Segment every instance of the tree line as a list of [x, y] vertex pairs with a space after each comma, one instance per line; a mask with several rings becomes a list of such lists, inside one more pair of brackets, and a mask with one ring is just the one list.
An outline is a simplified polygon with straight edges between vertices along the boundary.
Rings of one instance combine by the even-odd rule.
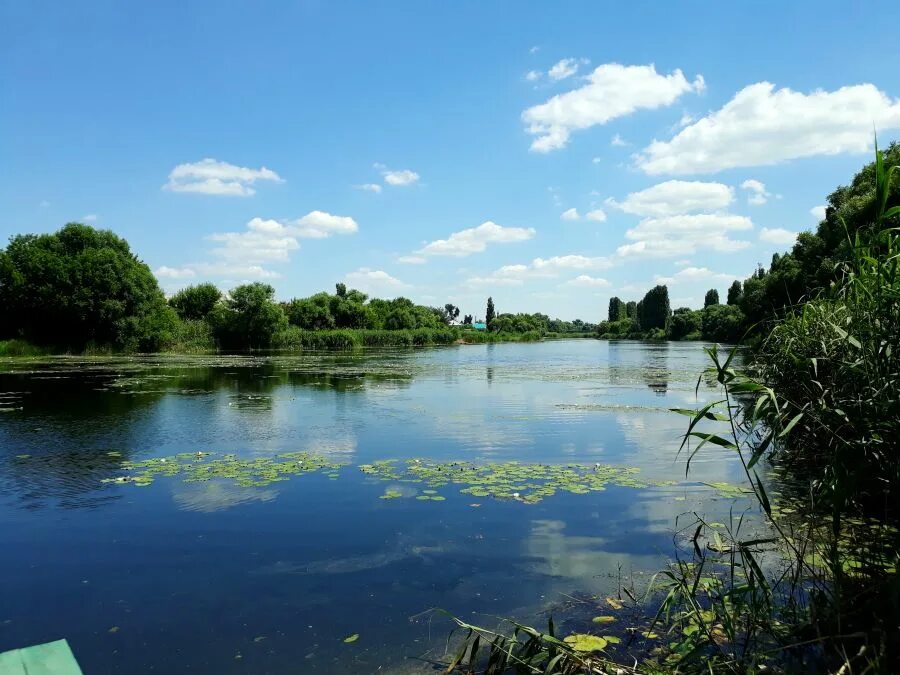
[[[0, 340], [18, 340], [57, 351], [110, 350], [128, 352], [265, 348], [314, 344], [424, 344], [454, 341], [474, 325], [473, 315], [465, 315], [457, 329], [461, 309], [449, 302], [442, 307], [421, 306], [406, 298], [378, 299], [338, 282], [333, 293], [323, 292], [278, 303], [273, 286], [259, 282], [240, 285], [224, 293], [211, 282], [188, 286], [166, 299], [149, 267], [132, 252], [128, 243], [114, 233], [71, 222], [53, 234], [12, 236], [9, 245], [0, 252]], [[499, 335], [540, 337], [555, 333], [591, 334], [595, 327], [579, 320], [570, 323], [539, 314], [497, 314], [492, 298], [488, 298], [485, 316], [492, 337]], [[391, 332], [395, 337], [342, 335], [329, 342], [297, 335], [301, 332], [348, 331]], [[403, 332], [412, 333], [408, 338], [397, 335]]]

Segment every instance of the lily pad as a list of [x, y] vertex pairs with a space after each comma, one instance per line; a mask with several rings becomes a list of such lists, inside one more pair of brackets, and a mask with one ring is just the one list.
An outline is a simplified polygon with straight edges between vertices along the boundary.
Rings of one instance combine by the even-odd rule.
[[359, 634], [353, 634], [348, 636], [343, 639], [343, 642], [348, 644], [356, 642], [359, 638]]
[[608, 645], [608, 641], [602, 637], [585, 634], [574, 634], [564, 638], [564, 641], [572, 646], [575, 650], [583, 652], [603, 651]]
[[611, 616], [597, 616], [592, 619], [592, 622], [598, 624], [607, 624], [616, 621], [615, 617]]

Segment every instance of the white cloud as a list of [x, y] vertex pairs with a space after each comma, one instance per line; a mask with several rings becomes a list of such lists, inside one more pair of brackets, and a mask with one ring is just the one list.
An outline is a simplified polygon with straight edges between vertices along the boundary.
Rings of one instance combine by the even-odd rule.
[[580, 219], [580, 216], [576, 208], [573, 207], [566, 210], [560, 215], [560, 219], [568, 221], [576, 221]]
[[586, 274], [582, 274], [575, 278], [562, 284], [567, 286], [588, 287], [592, 287], [596, 288], [607, 287], [611, 285], [609, 281], [605, 279], [591, 276]]
[[594, 164], [598, 164], [602, 162], [602, 158], [598, 156], [592, 158], [592, 163]]
[[397, 259], [398, 263], [419, 265], [427, 262], [427, 258], [420, 256], [409, 255], [405, 256], [401, 256]]
[[729, 281], [734, 279], [735, 275], [714, 272], [704, 267], [687, 267], [668, 277], [662, 276], [655, 277], [654, 283], [658, 284], [675, 285], [679, 283], [689, 282], [697, 282], [706, 280], [723, 281]]
[[154, 271], [155, 277], [162, 279], [179, 279], [192, 278], [196, 276], [196, 271], [189, 267], [176, 268], [165, 266], [161, 266]]
[[501, 277], [489, 276], [487, 277], [472, 277], [465, 280], [464, 285], [468, 287], [476, 287], [519, 286], [524, 283], [522, 279], [511, 277]]
[[650, 216], [666, 216], [701, 211], [712, 211], [722, 209], [730, 205], [734, 199], [733, 188], [722, 183], [708, 182], [671, 180], [653, 186], [642, 191], [630, 193], [621, 203], [609, 197], [605, 203], [610, 206], [632, 214]]
[[392, 170], [380, 163], [377, 163], [373, 166], [380, 171], [386, 184], [393, 186], [406, 186], [414, 184], [420, 180], [420, 175], [414, 171], [406, 169], [402, 170]]
[[760, 231], [759, 238], [762, 241], [786, 246], [795, 244], [798, 233], [796, 232], [781, 228], [764, 228]]
[[874, 126], [878, 131], [900, 128], [900, 100], [892, 99], [871, 84], [849, 86], [830, 92], [818, 90], [806, 95], [787, 88], [777, 89], [769, 81], [746, 86], [721, 108], [683, 129], [669, 141], [654, 141], [636, 157], [636, 164], [647, 174], [680, 174], [711, 173], [731, 168], [770, 165], [801, 157], [868, 152], [872, 146]]
[[216, 233], [209, 236], [209, 240], [222, 244], [212, 249], [212, 254], [228, 260], [254, 263], [261, 262], [288, 262], [290, 252], [298, 250], [300, 245], [296, 238], [284, 234], [285, 228], [275, 221], [264, 221], [255, 217], [249, 227], [256, 221], [267, 224], [273, 223], [281, 227], [280, 231], [276, 231], [261, 229], [250, 229], [244, 232], [232, 232]]
[[378, 194], [382, 191], [382, 185], [375, 183], [365, 183], [363, 184], [355, 185], [354, 187], [359, 190], [368, 191]]
[[764, 205], [772, 195], [767, 191], [764, 183], [754, 179], [748, 179], [741, 184], [741, 188], [750, 192], [748, 196], [748, 204], [753, 205]]
[[[514, 264], [501, 267], [487, 276], [469, 278], [465, 282], [467, 286], [519, 286], [527, 281], [537, 279], [550, 279], [558, 277], [561, 273], [571, 270], [593, 270], [606, 269], [614, 265], [610, 259], [603, 257], [590, 257], [574, 254], [573, 255], [555, 256], [547, 259], [536, 258], [529, 264]], [[580, 285], [589, 285], [583, 278]], [[592, 278], [587, 275], [581, 275], [581, 277]], [[594, 285], [600, 285], [599, 279]]]
[[87, 222], [95, 222], [99, 219], [97, 214], [87, 214], [82, 217], [82, 221]]
[[532, 238], [536, 232], [533, 228], [505, 227], [491, 221], [487, 221], [478, 226], [453, 233], [447, 238], [430, 242], [417, 252], [421, 255], [443, 255], [461, 257], [484, 251], [489, 243], [511, 243], [524, 241]]
[[177, 165], [169, 174], [169, 180], [162, 189], [178, 192], [188, 192], [215, 195], [242, 196], [250, 196], [256, 193], [251, 186], [258, 181], [284, 182], [279, 175], [266, 167], [256, 169], [241, 167], [209, 158], [197, 162]]
[[344, 279], [347, 285], [370, 294], [394, 291], [398, 291], [409, 287], [409, 285], [392, 276], [383, 270], [377, 270], [363, 267], [353, 272], [346, 274]]
[[537, 258], [532, 261], [532, 267], [537, 270], [542, 270], [554, 274], [563, 269], [594, 270], [607, 269], [613, 266], [614, 262], [609, 258], [605, 257], [590, 257], [577, 254], [572, 254], [563, 256], [555, 256], [547, 259]]
[[533, 82], [538, 80], [542, 77], [542, 73], [537, 70], [531, 70], [526, 73], [525, 77], [526, 81]]
[[529, 108], [521, 114], [528, 133], [538, 137], [531, 143], [531, 151], [546, 152], [563, 148], [568, 142], [572, 131], [589, 128], [632, 113], [640, 109], [653, 109], [673, 104], [682, 94], [692, 91], [701, 91], [704, 87], [703, 78], [699, 77], [691, 84], [679, 69], [668, 75], [659, 75], [653, 65], [631, 66], [611, 63], [598, 66], [586, 79], [587, 83], [576, 89], [555, 96], [543, 103]]
[[540, 50], [540, 46], [537, 45], [530, 47], [529, 52], [531, 54], [535, 54]]
[[601, 209], [591, 209], [585, 216], [587, 220], [598, 222], [602, 222], [606, 221], [607, 217], [606, 213]]
[[819, 221], [824, 220], [826, 216], [826, 205], [820, 205], [814, 207], [810, 209], [810, 213]]
[[750, 242], [730, 239], [728, 235], [732, 232], [753, 229], [752, 221], [748, 217], [722, 213], [716, 214], [683, 214], [660, 217], [645, 218], [635, 227], [626, 231], [626, 238], [635, 242], [620, 246], [616, 251], [620, 257], [640, 257], [651, 258], [682, 257], [703, 249], [721, 252], [733, 252], [748, 247]]
[[615, 133], [611, 140], [611, 145], [615, 147], [625, 147], [630, 144], [622, 138], [620, 134]]
[[225, 232], [212, 234], [207, 238], [222, 245], [213, 248], [211, 252], [216, 256], [227, 260], [248, 263], [271, 262], [287, 262], [290, 258], [290, 254], [300, 248], [299, 238], [321, 239], [340, 234], [352, 234], [358, 230], [358, 225], [354, 219], [346, 216], [337, 216], [319, 210], [315, 210], [298, 219], [284, 222], [273, 219], [253, 218], [247, 224], [247, 229], [242, 232]]
[[553, 65], [548, 72], [548, 76], [551, 80], [558, 81], [569, 77], [577, 73], [580, 64], [578, 60], [573, 58], [565, 58]]
[[351, 234], [358, 231], [358, 224], [353, 218], [346, 216], [337, 216], [318, 210], [314, 210], [290, 224], [290, 230], [302, 238], [326, 238], [334, 234]]
[[199, 263], [177, 268], [162, 266], [153, 272], [159, 279], [192, 279], [197, 277], [223, 279], [238, 282], [256, 279], [272, 279], [280, 277], [278, 273], [264, 268], [258, 265], [248, 265], [240, 263]]

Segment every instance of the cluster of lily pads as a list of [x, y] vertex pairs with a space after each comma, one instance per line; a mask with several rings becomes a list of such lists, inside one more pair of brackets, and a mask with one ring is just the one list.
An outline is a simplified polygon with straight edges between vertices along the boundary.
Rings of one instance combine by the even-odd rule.
[[212, 457], [213, 452], [181, 453], [168, 457], [154, 458], [136, 462], [125, 461], [120, 465], [125, 474], [103, 480], [107, 483], [131, 483], [137, 486], [148, 486], [158, 477], [180, 477], [186, 482], [203, 482], [215, 479], [226, 479], [241, 487], [264, 487], [276, 482], [285, 481], [294, 476], [321, 471], [329, 478], [336, 479], [338, 475], [337, 471], [346, 464], [336, 462], [324, 456], [303, 452], [291, 452], [270, 457], [240, 458], [234, 454]]
[[[417, 499], [425, 498], [436, 499], [433, 489], [451, 484], [464, 486], [459, 492], [476, 497], [517, 500], [526, 503], [536, 503], [561, 491], [576, 494], [584, 494], [605, 489], [608, 484], [638, 488], [668, 484], [669, 482], [641, 480], [634, 476], [640, 471], [636, 468], [597, 464], [572, 464], [560, 465], [535, 463], [501, 462], [478, 464], [467, 462], [440, 462], [424, 459], [410, 459], [401, 464], [398, 460], [382, 460], [358, 466], [363, 473], [381, 480], [422, 484], [433, 490], [425, 490]], [[388, 489], [382, 497], [388, 499], [401, 497], [402, 493], [395, 489]]]

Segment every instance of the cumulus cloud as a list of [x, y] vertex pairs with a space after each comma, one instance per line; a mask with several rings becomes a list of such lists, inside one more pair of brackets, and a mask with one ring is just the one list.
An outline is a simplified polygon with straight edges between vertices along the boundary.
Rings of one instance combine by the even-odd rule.
[[720, 281], [729, 281], [734, 279], [735, 275], [714, 272], [704, 267], [687, 267], [680, 270], [672, 276], [656, 276], [654, 282], [658, 284], [675, 285], [686, 282], [696, 282], [709, 280]]
[[[247, 262], [288, 262], [290, 252], [298, 250], [300, 245], [296, 238], [272, 231], [250, 229], [244, 232], [232, 232], [216, 233], [209, 235], [208, 240], [222, 244], [212, 249], [212, 254], [226, 259]], [[275, 223], [275, 221], [262, 221], [268, 223]]]
[[542, 73], [537, 70], [531, 70], [526, 73], [525, 77], [526, 81], [533, 82], [538, 80], [542, 77]]
[[637, 257], [654, 258], [677, 257], [694, 254], [698, 250], [711, 250], [719, 252], [733, 252], [750, 246], [748, 241], [734, 240], [729, 237], [730, 232], [749, 230], [753, 228], [752, 221], [748, 217], [722, 213], [714, 214], [682, 214], [669, 216], [645, 218], [634, 227], [626, 232], [626, 238], [635, 242], [620, 246], [616, 252], [622, 258]]
[[376, 163], [374, 167], [381, 172], [385, 183], [392, 186], [407, 186], [412, 185], [420, 180], [420, 175], [414, 171], [406, 169], [402, 170], [393, 170], [380, 163]]
[[847, 86], [831, 92], [819, 90], [806, 94], [786, 88], [776, 89], [773, 83], [761, 82], [745, 87], [720, 109], [686, 127], [668, 141], [654, 141], [636, 157], [637, 166], [650, 175], [712, 173], [731, 168], [770, 165], [801, 157], [869, 152], [872, 144], [872, 125], [879, 130], [900, 128], [900, 100], [892, 99], [871, 84]]
[[606, 221], [607, 217], [606, 213], [602, 209], [596, 208], [598, 209], [593, 209], [586, 213], [586, 219], [592, 221], [598, 222], [602, 222]]
[[742, 189], [749, 191], [748, 200], [748, 204], [753, 205], [762, 205], [766, 203], [771, 195], [766, 189], [765, 184], [755, 179], [747, 179], [741, 185]]
[[562, 285], [570, 286], [583, 287], [604, 288], [611, 285], [609, 281], [603, 278], [590, 276], [586, 274], [582, 274], [573, 279], [566, 282]]
[[398, 263], [419, 265], [427, 263], [427, 259], [422, 256], [409, 255], [405, 256], [401, 256], [397, 259]]
[[552, 80], [557, 81], [567, 78], [577, 73], [580, 65], [580, 60], [573, 58], [564, 58], [552, 66], [547, 73], [549, 78]]
[[292, 253], [300, 249], [300, 238], [320, 239], [341, 234], [351, 234], [359, 230], [356, 221], [350, 217], [333, 215], [316, 209], [299, 219], [282, 221], [257, 217], [249, 220], [244, 231], [213, 233], [206, 238], [216, 244], [209, 252], [222, 262], [192, 264], [182, 268], [162, 266], [155, 273], [162, 278], [185, 278], [199, 276], [246, 279], [255, 278], [273, 278], [279, 276], [276, 272], [261, 267], [259, 263], [279, 263], [288, 262]]
[[346, 216], [337, 216], [319, 210], [315, 210], [289, 224], [289, 229], [301, 238], [326, 238], [334, 234], [351, 234], [358, 231], [358, 224], [353, 218]]
[[760, 241], [786, 246], [795, 244], [798, 233], [796, 232], [781, 228], [767, 228], [765, 227], [761, 229], [759, 236]]
[[571, 255], [557, 256], [545, 259], [543, 258], [535, 258], [532, 262], [532, 267], [537, 270], [541, 270], [552, 274], [556, 274], [561, 270], [573, 269], [578, 270], [598, 270], [607, 269], [614, 266], [614, 261], [607, 257], [591, 257], [578, 254], [569, 254]]
[[611, 140], [611, 145], [615, 147], [625, 147], [630, 144], [622, 138], [620, 134], [615, 133]]
[[378, 194], [382, 191], [382, 185], [375, 183], [365, 183], [363, 184], [355, 185], [354, 187], [359, 190], [368, 191]]
[[191, 278], [196, 276], [196, 272], [194, 269], [187, 267], [178, 268], [166, 266], [162, 266], [153, 271], [155, 276], [160, 279], [182, 279]]
[[282, 178], [275, 172], [265, 167], [257, 169], [237, 166], [210, 158], [206, 158], [198, 162], [177, 165], [169, 174], [169, 180], [162, 188], [170, 191], [232, 196], [250, 196], [256, 193], [252, 185], [259, 181], [283, 182]]
[[446, 239], [436, 240], [427, 244], [416, 253], [427, 256], [434, 255], [462, 257], [477, 253], [483, 252], [489, 244], [499, 244], [521, 242], [532, 238], [535, 233], [534, 228], [504, 227], [489, 220], [476, 227], [470, 228], [453, 233]]
[[377, 294], [388, 293], [392, 291], [399, 291], [410, 286], [384, 271], [363, 267], [355, 271], [346, 274], [344, 279], [347, 285], [370, 294]]
[[153, 273], [160, 279], [183, 280], [198, 277], [221, 279], [233, 282], [239, 282], [264, 279], [274, 279], [280, 277], [278, 273], [258, 265], [249, 265], [241, 263], [198, 263], [178, 268], [162, 266]]
[[83, 216], [82, 219], [83, 222], [95, 222], [98, 220], [98, 216], [99, 215], [91, 213], [93, 214], [88, 214]]
[[[556, 256], [549, 258], [535, 258], [528, 264], [516, 264], [506, 265], [495, 270], [487, 276], [480, 276], [472, 277], [466, 280], [466, 285], [474, 287], [489, 286], [519, 286], [528, 281], [536, 279], [550, 279], [558, 277], [562, 273], [573, 270], [595, 270], [606, 269], [614, 265], [610, 258], [600, 257], [591, 257], [575, 254], [562, 256]], [[581, 285], [588, 285], [583, 280]]]
[[820, 205], [814, 207], [810, 209], [810, 213], [815, 217], [817, 221], [821, 221], [825, 219], [826, 215], [826, 205]]
[[580, 219], [580, 215], [577, 210], [577, 209], [573, 207], [566, 210], [560, 215], [560, 219], [568, 221], [576, 221]]
[[654, 65], [632, 66], [611, 63], [599, 66], [585, 78], [587, 82], [578, 88], [555, 96], [543, 103], [527, 109], [521, 114], [528, 134], [536, 136], [531, 145], [531, 151], [546, 152], [560, 149], [568, 144], [572, 131], [590, 128], [630, 114], [641, 109], [653, 109], [670, 105], [685, 93], [704, 90], [703, 77], [699, 76], [690, 83], [679, 69], [668, 75], [657, 74]]
[[686, 181], [671, 180], [631, 194], [619, 202], [610, 197], [605, 203], [610, 206], [631, 214], [646, 216], [666, 216], [701, 211], [715, 211], [729, 206], [734, 199], [733, 189], [729, 186], [714, 182]]

